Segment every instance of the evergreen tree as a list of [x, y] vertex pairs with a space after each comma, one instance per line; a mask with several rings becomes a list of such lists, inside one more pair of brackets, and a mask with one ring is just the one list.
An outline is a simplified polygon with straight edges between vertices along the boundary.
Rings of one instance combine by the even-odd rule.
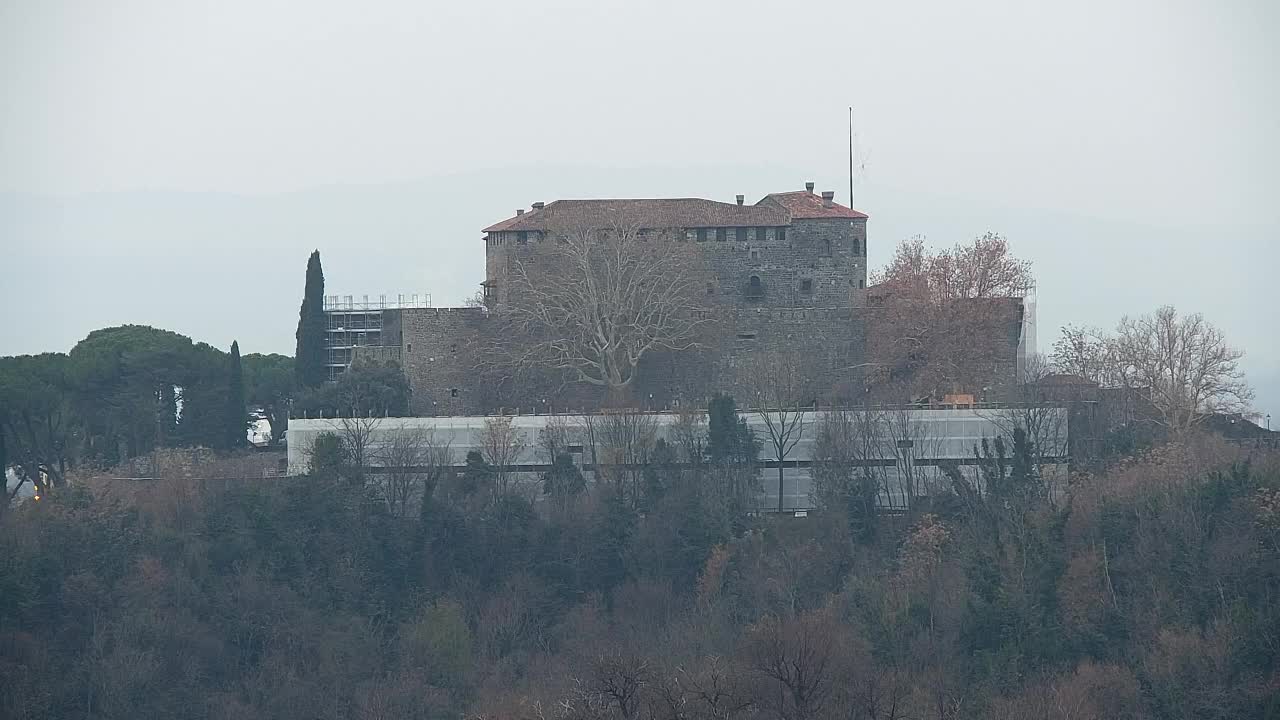
[[735, 400], [730, 396], [718, 393], [711, 399], [708, 409], [708, 432], [707, 453], [712, 463], [724, 465], [744, 465], [754, 462], [758, 455], [758, 442], [746, 422], [737, 412]]
[[233, 341], [230, 352], [227, 403], [226, 438], [225, 442], [227, 448], [239, 448], [247, 441], [247, 419], [245, 409], [245, 390], [240, 352], [237, 341]]
[[575, 464], [571, 455], [567, 453], [559, 453], [555, 458], [551, 468], [542, 475], [543, 493], [553, 499], [562, 509], [573, 499], [585, 492], [587, 487], [585, 479], [580, 469]]
[[304, 293], [296, 335], [295, 369], [300, 387], [318, 387], [326, 378], [325, 351], [324, 335], [325, 331], [325, 318], [323, 308], [324, 280], [319, 253], [317, 249], [310, 256], [307, 267]]

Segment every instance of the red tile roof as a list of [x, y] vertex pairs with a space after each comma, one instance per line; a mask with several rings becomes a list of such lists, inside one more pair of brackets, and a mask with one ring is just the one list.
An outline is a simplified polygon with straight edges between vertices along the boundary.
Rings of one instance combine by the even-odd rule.
[[790, 215], [792, 219], [853, 218], [869, 218], [866, 214], [834, 202], [829, 207], [825, 205], [821, 195], [802, 190], [792, 192], [768, 194], [760, 203], [765, 203], [771, 200], [782, 206]]
[[543, 209], [529, 211], [485, 228], [482, 232], [513, 231], [543, 231], [554, 228], [628, 226], [659, 229], [670, 228], [781, 226], [788, 224], [790, 218], [782, 208], [766, 205], [739, 205], [694, 198], [674, 198], [670, 199], [630, 199], [560, 200], [547, 204]]
[[819, 195], [805, 191], [770, 194], [754, 205], [740, 205], [695, 198], [645, 199], [560, 200], [547, 204], [544, 208], [528, 211], [485, 228], [482, 232], [517, 231], [545, 231], [549, 229], [589, 226], [631, 226], [657, 229], [670, 228], [786, 226], [794, 219], [867, 218], [865, 214], [835, 203], [827, 207]]

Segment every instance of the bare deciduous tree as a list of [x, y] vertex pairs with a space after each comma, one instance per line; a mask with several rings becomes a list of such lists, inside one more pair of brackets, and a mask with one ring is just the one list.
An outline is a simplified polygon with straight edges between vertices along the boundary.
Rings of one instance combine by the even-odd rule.
[[1160, 414], [1162, 423], [1176, 433], [1182, 433], [1194, 426], [1207, 414], [1241, 412], [1247, 409], [1253, 395], [1237, 363], [1245, 353], [1228, 345], [1222, 331], [1208, 322], [1198, 313], [1180, 317], [1172, 306], [1163, 306], [1153, 313], [1136, 318], [1124, 318], [1119, 325], [1116, 340], [1117, 354], [1131, 383], [1150, 392], [1152, 404]]
[[746, 366], [747, 382], [751, 392], [752, 410], [765, 427], [770, 446], [778, 463], [778, 512], [785, 512], [784, 481], [784, 461], [803, 437], [807, 423], [806, 408], [812, 408], [812, 382], [809, 365], [804, 356], [797, 352], [761, 352], [752, 357]]
[[952, 390], [980, 391], [1008, 359], [1010, 328], [1020, 321], [1019, 304], [1034, 285], [1030, 263], [1011, 256], [1005, 237], [989, 232], [970, 243], [939, 251], [930, 251], [919, 236], [901, 243], [889, 265], [874, 278], [872, 310], [869, 316], [869, 366], [878, 369], [881, 382], [905, 386], [914, 394], [938, 395]]
[[345, 449], [348, 463], [347, 478], [352, 484], [363, 485], [368, 468], [375, 459], [374, 439], [382, 422], [380, 418], [364, 417], [343, 417], [338, 420], [337, 435], [341, 440]]
[[1113, 336], [1096, 330], [1067, 327], [1054, 347], [1054, 362], [1060, 371], [1077, 374], [1106, 387], [1123, 387], [1147, 395], [1160, 423], [1176, 434], [1183, 434], [1208, 415], [1216, 413], [1238, 413], [1247, 410], [1254, 395], [1238, 365], [1244, 353], [1228, 344], [1222, 331], [1198, 313], [1182, 316], [1171, 306], [1163, 306], [1152, 313], [1134, 318], [1124, 317]]
[[654, 416], [636, 411], [608, 412], [588, 419], [594, 428], [593, 437], [599, 445], [594, 451], [598, 462], [596, 469], [597, 478], [612, 481], [616, 490], [626, 497], [637, 507], [640, 503], [644, 467], [649, 461], [658, 436], [657, 422]]
[[[885, 418], [883, 412], [868, 408], [856, 410], [838, 408], [824, 412], [817, 422], [814, 444], [813, 486], [811, 492], [816, 505], [849, 513], [851, 522], [856, 518], [866, 523], [874, 522], [878, 497], [881, 493], [884, 474], [880, 465], [884, 456]], [[885, 501], [892, 500], [886, 494]]]
[[548, 238], [535, 263], [513, 260], [511, 279], [514, 294], [520, 300], [503, 309], [508, 325], [496, 345], [494, 358], [510, 366], [566, 371], [576, 380], [618, 391], [632, 384], [640, 359], [653, 350], [681, 351], [696, 347], [704, 323], [696, 269], [697, 256], [687, 244], [653, 241], [637, 227], [591, 226], [573, 228]]
[[1099, 328], [1069, 325], [1062, 327], [1060, 337], [1054, 343], [1051, 358], [1051, 365], [1057, 372], [1077, 376], [1106, 387], [1122, 387], [1125, 383], [1120, 374], [1121, 364], [1115, 354], [1116, 348], [1113, 338]]
[[439, 440], [431, 429], [401, 427], [389, 430], [378, 452], [383, 471], [380, 476], [381, 494], [391, 515], [404, 518], [412, 514], [411, 503], [415, 497], [429, 497], [443, 475], [453, 464], [448, 440]]
[[511, 490], [510, 485], [513, 474], [513, 467], [519, 457], [527, 447], [525, 433], [513, 425], [513, 417], [507, 416], [486, 417], [480, 439], [482, 456], [493, 467], [496, 492], [501, 496], [507, 495]]
[[554, 463], [557, 457], [567, 452], [574, 439], [578, 436], [580, 429], [572, 425], [566, 417], [561, 415], [549, 416], [543, 427], [537, 433], [537, 447], [542, 453], [548, 464]]
[[683, 462], [692, 465], [701, 465], [706, 459], [707, 425], [708, 419], [706, 413], [699, 410], [681, 408], [676, 413], [674, 422], [671, 429], [673, 442], [680, 448]]
[[616, 709], [619, 716], [625, 720], [636, 717], [641, 705], [642, 693], [652, 680], [652, 672], [647, 660], [633, 653], [618, 649], [601, 654], [594, 659], [587, 685], [590, 691], [603, 700], [605, 705]]
[[768, 616], [752, 628], [746, 647], [749, 662], [758, 678], [758, 703], [786, 720], [806, 720], [823, 716], [825, 709], [843, 703], [838, 690], [857, 672], [850, 660], [851, 640], [848, 636], [847, 626], [834, 617], [831, 609], [819, 609], [794, 617], [783, 618]]

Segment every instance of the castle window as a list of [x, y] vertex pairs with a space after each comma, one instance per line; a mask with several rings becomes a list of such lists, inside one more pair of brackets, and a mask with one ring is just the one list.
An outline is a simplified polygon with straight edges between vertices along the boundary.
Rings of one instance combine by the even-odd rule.
[[697, 234], [697, 242], [706, 242], [708, 238], [706, 228], [698, 228], [696, 232]]
[[412, 344], [411, 342], [406, 344], [406, 352], [407, 354], [411, 354], [412, 352]]
[[745, 292], [746, 297], [750, 299], [756, 299], [763, 298], [765, 292], [760, 276], [752, 275], [749, 279]]
[[748, 229], [744, 227], [737, 227], [736, 230], [736, 240], [739, 242], [747, 242], [748, 238]]
[[756, 237], [758, 242], [766, 242], [767, 229], [763, 227], [756, 227]]
[[528, 240], [528, 231], [519, 231], [517, 234], [517, 242], [522, 245], [527, 244]]
[[737, 336], [740, 339], [749, 340], [753, 340], [757, 337], [755, 333], [738, 333]]
[[728, 233], [727, 228], [716, 228], [716, 240], [720, 242], [727, 241], [728, 237]]
[[755, 249], [751, 249], [749, 252], [749, 259], [753, 261], [759, 261], [759, 251]]
[[856, 256], [861, 254], [860, 242], [858, 238], [853, 238], [853, 254]]
[[[824, 239], [823, 257], [832, 257], [832, 243], [830, 239]], [[856, 247], [855, 252], [856, 254]]]
[[458, 397], [459, 392], [457, 388], [451, 388], [450, 391], [450, 397], [454, 398]]
[[802, 279], [800, 285], [800, 292], [805, 295], [810, 295], [813, 291], [813, 281], [810, 279]]
[[781, 243], [786, 241], [786, 230], [784, 227], [780, 227], [775, 230], [777, 242]]
[[571, 454], [584, 454], [584, 445], [568, 445], [567, 448], [567, 452]]
[[859, 282], [859, 288], [861, 289], [865, 289], [865, 280], [863, 279], [859, 279], [858, 284]]

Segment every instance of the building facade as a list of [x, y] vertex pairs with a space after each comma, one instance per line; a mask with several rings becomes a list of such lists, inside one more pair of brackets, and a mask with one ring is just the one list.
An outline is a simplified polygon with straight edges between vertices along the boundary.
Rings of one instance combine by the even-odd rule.
[[[971, 463], [975, 448], [985, 439], [1007, 436], [1019, 410], [1013, 406], [984, 408], [872, 408], [852, 412], [875, 415], [875, 422], [860, 421], [859, 427], [884, 427], [883, 433], [867, 438], [863, 446], [866, 456], [857, 466], [867, 468], [878, 481], [877, 504], [887, 510], [905, 510], [913, 499], [951, 488], [943, 467], [957, 466], [981, 488], [981, 476]], [[608, 434], [588, 432], [591, 422], [602, 423], [601, 416], [559, 415], [524, 415], [510, 418], [511, 428], [520, 440], [518, 453], [508, 460], [520, 486], [534, 499], [542, 496], [538, 479], [552, 462], [536, 438], [554, 420], [566, 434], [568, 452], [591, 480], [597, 471], [593, 458], [613, 457], [606, 443], [597, 448], [592, 441]], [[484, 438], [489, 416], [453, 416], [378, 419], [367, 431], [372, 465], [378, 466], [383, 453], [376, 451], [400, 433], [424, 433], [435, 443], [448, 448], [449, 462], [456, 468], [463, 468], [468, 451], [485, 452]], [[826, 412], [814, 411], [800, 414], [801, 438], [783, 457], [782, 509], [790, 512], [814, 509], [813, 471], [817, 449], [817, 429]], [[1041, 475], [1053, 494], [1064, 492], [1069, 469], [1069, 411], [1063, 407], [1044, 408], [1037, 444], [1041, 451]], [[762, 442], [756, 507], [768, 513], [778, 510], [777, 457], [771, 443], [763, 414], [746, 411], [741, 417]], [[305, 474], [310, 468], [309, 448], [320, 433], [346, 433], [342, 421], [330, 419], [301, 419], [290, 422], [287, 469], [291, 475]], [[643, 414], [654, 433], [648, 442], [661, 438], [678, 447], [680, 439], [673, 433], [680, 417], [670, 413]]]
[[650, 410], [703, 404], [713, 392], [728, 392], [750, 406], [754, 400], [744, 396], [743, 374], [755, 355], [782, 351], [803, 357], [815, 402], [857, 402], [864, 399], [868, 325], [867, 281], [868, 215], [835, 202], [833, 191], [816, 193], [811, 182], [802, 190], [768, 194], [753, 204], [692, 198], [571, 200], [538, 203], [482, 230], [486, 257], [482, 305], [460, 308], [417, 306], [330, 309], [331, 369], [341, 371], [357, 356], [396, 360], [404, 369], [412, 391], [411, 410], [418, 415], [451, 415], [513, 411], [595, 410], [607, 402], [600, 388], [537, 377], [513, 377], [483, 370], [487, 356], [482, 340], [522, 298], [513, 276], [516, 266], [534, 267], [551, 253], [557, 240], [582, 229], [630, 228], [649, 242], [685, 244], [699, 260], [696, 287], [705, 289], [702, 306], [714, 321], [693, 351], [649, 351], [639, 363], [626, 405]]
[[815, 365], [831, 377], [822, 379], [823, 386], [838, 384], [859, 361], [865, 341], [860, 315], [867, 279], [867, 215], [834, 202], [834, 192], [815, 193], [811, 182], [804, 190], [771, 194], [752, 204], [691, 198], [540, 201], [483, 230], [486, 256], [485, 308], [425, 309], [404, 312], [399, 325], [403, 336], [401, 360], [413, 390], [413, 411], [423, 414], [485, 412], [504, 407], [545, 410], [557, 405], [588, 409], [599, 400], [590, 388], [545, 388], [518, 398], [477, 374], [474, 345], [468, 342], [505, 310], [522, 301], [511, 275], [516, 263], [534, 264], [557, 237], [578, 227], [632, 227], [654, 242], [688, 243], [702, 260], [700, 284], [705, 288], [705, 304], [717, 321], [717, 332], [708, 335], [697, 352], [651, 352], [641, 361], [633, 391], [634, 405], [655, 408], [698, 401], [716, 390], [732, 390], [734, 369], [752, 354], [764, 350], [801, 350], [815, 358]]

